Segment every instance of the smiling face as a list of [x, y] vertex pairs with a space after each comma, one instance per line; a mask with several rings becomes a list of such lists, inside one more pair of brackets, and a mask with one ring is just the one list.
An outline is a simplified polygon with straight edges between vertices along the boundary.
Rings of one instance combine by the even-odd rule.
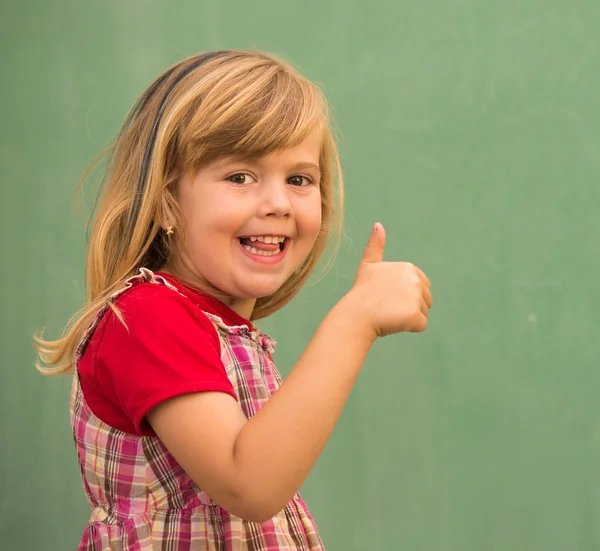
[[187, 279], [205, 281], [219, 291], [231, 297], [230, 306], [243, 316], [249, 319], [256, 299], [274, 294], [302, 264], [312, 249], [321, 228], [322, 212], [319, 163], [321, 146], [321, 132], [316, 128], [302, 143], [251, 161], [228, 158], [217, 160], [182, 178], [177, 193], [182, 219], [181, 247], [176, 269], [168, 270]]

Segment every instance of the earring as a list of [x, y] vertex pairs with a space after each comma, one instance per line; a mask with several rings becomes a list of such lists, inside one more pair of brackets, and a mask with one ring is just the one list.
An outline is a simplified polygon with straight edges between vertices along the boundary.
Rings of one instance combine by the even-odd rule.
[[166, 229], [166, 235], [169, 237], [174, 233], [173, 228], [172, 226], [168, 226]]

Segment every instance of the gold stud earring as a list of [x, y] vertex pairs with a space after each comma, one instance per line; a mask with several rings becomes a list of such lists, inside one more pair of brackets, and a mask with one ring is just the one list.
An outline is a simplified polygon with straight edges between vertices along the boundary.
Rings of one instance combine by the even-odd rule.
[[169, 237], [174, 233], [173, 228], [172, 226], [168, 226], [166, 229], [166, 235]]

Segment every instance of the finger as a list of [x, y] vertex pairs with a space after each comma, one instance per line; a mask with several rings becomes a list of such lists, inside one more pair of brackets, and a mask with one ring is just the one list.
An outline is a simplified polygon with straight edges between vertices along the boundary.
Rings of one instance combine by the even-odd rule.
[[361, 262], [370, 263], [374, 263], [381, 262], [383, 259], [386, 237], [385, 230], [380, 223], [376, 223], [370, 236], [362, 256]]
[[427, 288], [431, 288], [431, 284], [430, 281], [423, 271], [417, 267], [416, 266], [417, 273], [422, 282], [424, 283]]
[[427, 304], [423, 298], [420, 303], [420, 309], [422, 314], [427, 318], [429, 314], [429, 308]]
[[422, 314], [417, 315], [419, 316], [415, 316], [415, 323], [414, 321], [412, 328], [411, 326], [410, 332], [417, 333], [425, 331], [427, 327], [428, 323], [427, 317]]
[[422, 295], [424, 301], [427, 306], [429, 310], [432, 306], [432, 297], [430, 289], [424, 286]]

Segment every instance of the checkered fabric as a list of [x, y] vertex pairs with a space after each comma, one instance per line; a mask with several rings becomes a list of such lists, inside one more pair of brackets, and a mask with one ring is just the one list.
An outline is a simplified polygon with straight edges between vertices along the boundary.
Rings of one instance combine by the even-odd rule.
[[[83, 483], [91, 509], [91, 515], [80, 542], [78, 551], [147, 551], [152, 550], [193, 551], [287, 551], [298, 550], [323, 551], [323, 546], [313, 519], [299, 494], [275, 517], [264, 523], [249, 522], [230, 514], [218, 505], [194, 483], [157, 437], [137, 436], [120, 431], [106, 424], [94, 415], [85, 400], [77, 377], [75, 375], [71, 394], [71, 422]], [[220, 317], [205, 312], [216, 328], [221, 342], [221, 358], [237, 395], [238, 401], [247, 418], [251, 418], [269, 398], [281, 384], [281, 378], [271, 358], [274, 341], [258, 330], [251, 331], [245, 326], [227, 326]], [[123, 290], [114, 294], [113, 299], [135, 284], [145, 281], [167, 286], [177, 292], [165, 279], [143, 268], [140, 274], [130, 279]], [[80, 358], [94, 329], [106, 309], [98, 317], [78, 349], [76, 360]]]

